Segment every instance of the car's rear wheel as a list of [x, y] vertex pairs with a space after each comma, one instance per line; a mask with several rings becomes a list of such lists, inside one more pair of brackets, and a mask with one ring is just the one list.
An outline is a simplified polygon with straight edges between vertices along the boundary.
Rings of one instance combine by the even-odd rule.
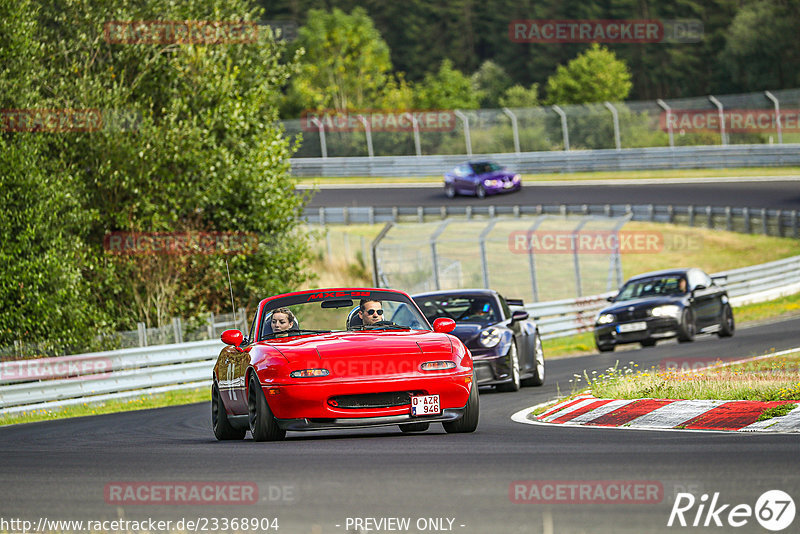
[[693, 341], [696, 333], [696, 326], [694, 314], [691, 309], [688, 308], [683, 311], [679, 328], [678, 341], [681, 343]]
[[446, 184], [444, 189], [445, 193], [445, 195], [449, 198], [454, 198], [456, 194], [456, 190], [452, 184]]
[[212, 386], [212, 400], [211, 404], [212, 426], [215, 437], [219, 440], [240, 440], [245, 437], [247, 429], [241, 429], [233, 427], [228, 419], [226, 410], [220, 394], [217, 382], [215, 380]]
[[476, 189], [476, 194], [477, 198], [481, 199], [485, 198], [486, 194], [485, 187], [484, 189], [483, 185], [478, 185]]
[[534, 360], [535, 366], [533, 371], [534, 375], [531, 377], [526, 379], [521, 382], [521, 386], [540, 386], [544, 384], [545, 376], [545, 370], [543, 350], [540, 334], [539, 334], [538, 329], [535, 334], [534, 343]]
[[477, 427], [479, 419], [479, 406], [478, 387], [473, 375], [472, 387], [466, 407], [462, 417], [455, 421], [443, 423], [444, 430], [448, 433], [469, 433], [474, 432]]
[[429, 430], [430, 423], [423, 422], [419, 423], [415, 423], [402, 425], [399, 425], [400, 430], [405, 433], [418, 432], [423, 432]]
[[733, 336], [735, 329], [735, 322], [733, 316], [732, 310], [729, 304], [725, 304], [724, 306], [720, 323], [720, 327], [718, 331], [718, 335], [720, 338], [725, 337], [729, 337]]
[[508, 360], [508, 364], [511, 374], [511, 379], [509, 382], [497, 385], [497, 390], [501, 392], [514, 392], [519, 390], [521, 385], [520, 378], [520, 369], [518, 353], [515, 342], [513, 338], [509, 349]]
[[652, 347], [656, 345], [657, 341], [658, 340], [652, 339], [648, 339], [640, 342], [641, 347]]
[[255, 441], [279, 441], [285, 438], [286, 431], [279, 427], [270, 409], [261, 386], [253, 373], [250, 377], [248, 392], [249, 423], [252, 436]]

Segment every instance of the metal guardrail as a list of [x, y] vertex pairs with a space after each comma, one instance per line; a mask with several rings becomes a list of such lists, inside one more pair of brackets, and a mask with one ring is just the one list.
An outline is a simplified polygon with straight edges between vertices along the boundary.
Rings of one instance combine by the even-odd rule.
[[61, 357], [6, 361], [0, 364], [0, 413], [14, 412], [16, 407], [34, 409], [38, 407], [56, 407], [63, 400], [103, 396], [103, 400], [128, 396], [133, 390], [145, 395], [153, 388], [167, 386], [161, 390], [180, 389], [185, 384], [210, 381], [215, 359], [224, 345], [218, 339], [194, 342], [118, 350]]
[[546, 215], [577, 216], [596, 215], [610, 217], [628, 216], [632, 221], [642, 221], [683, 224], [688, 226], [796, 238], [800, 237], [800, 227], [797, 210], [785, 210], [726, 206], [598, 204], [501, 205], [483, 205], [460, 206], [374, 207], [323, 207], [307, 210], [301, 218], [308, 224], [369, 224], [406, 221], [411, 222], [423, 222], [461, 216], [467, 219], [486, 217], [490, 218], [504, 216], [520, 217]]
[[[64, 404], [102, 400], [208, 385], [216, 357], [223, 344], [217, 340], [147, 347], [54, 358], [8, 361], [0, 363], [0, 413], [8, 413], [58, 407]], [[606, 297], [614, 293], [608, 293], [590, 297], [529, 304], [524, 307], [530, 315], [538, 320], [543, 339], [548, 339], [591, 331], [596, 313], [607, 304]], [[717, 273], [713, 276], [727, 276], [724, 285], [733, 299], [771, 289], [800, 286], [800, 255], [764, 264]]]
[[350, 157], [308, 158], [294, 158], [290, 160], [293, 175], [299, 177], [349, 177], [426, 176], [439, 175], [469, 160], [491, 159], [518, 173], [548, 173], [639, 170], [791, 166], [800, 165], [800, 144], [739, 145], [721, 146], [698, 146], [560, 151], [549, 151], [514, 153], [499, 153], [469, 156], [461, 155]]
[[[595, 317], [600, 310], [609, 304], [605, 298], [616, 293], [612, 292], [589, 297], [531, 304], [524, 306], [532, 318], [537, 319], [543, 339], [549, 339], [592, 331]], [[726, 289], [735, 305], [738, 298], [763, 293], [760, 300], [767, 300], [776, 296], [769, 294], [769, 290], [789, 287], [796, 288], [800, 283], [800, 256], [788, 258], [758, 265], [716, 273], [711, 276], [722, 277], [718, 282]], [[749, 303], [757, 300], [748, 299]]]

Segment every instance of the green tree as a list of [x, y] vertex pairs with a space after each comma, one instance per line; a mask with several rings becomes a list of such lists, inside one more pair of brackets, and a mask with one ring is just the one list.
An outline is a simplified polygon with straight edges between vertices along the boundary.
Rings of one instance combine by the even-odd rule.
[[309, 12], [306, 24], [300, 28], [296, 47], [304, 52], [298, 72], [293, 78], [289, 92], [287, 111], [296, 113], [300, 109], [319, 109], [354, 110], [375, 107], [382, 99], [387, 85], [392, 81], [389, 49], [364, 8], [355, 8], [349, 14], [335, 7], [331, 12], [316, 9]]
[[500, 100], [511, 84], [511, 81], [504, 69], [490, 59], [483, 62], [478, 70], [472, 75], [471, 79], [474, 90], [479, 96], [479, 103], [481, 108], [498, 108]]
[[519, 108], [535, 107], [540, 105], [539, 96], [539, 87], [537, 83], [533, 83], [528, 89], [521, 85], [516, 85], [509, 87], [499, 99], [500, 107]]
[[608, 101], [621, 101], [626, 99], [632, 86], [630, 72], [625, 63], [617, 58], [615, 54], [607, 49], [595, 43], [587, 50], [579, 55], [565, 66], [559, 66], [555, 74], [549, 77], [547, 83], [547, 101], [552, 104], [578, 104]]
[[474, 89], [470, 79], [454, 67], [451, 61], [446, 59], [441, 64], [438, 70], [434, 73], [428, 73], [422, 82], [415, 85], [414, 89], [417, 109], [477, 109], [479, 105], [479, 95]]
[[736, 86], [748, 91], [797, 87], [800, 82], [800, 56], [796, 53], [800, 46], [800, 36], [796, 30], [800, 21], [800, 3], [794, 1], [772, 0], [750, 1], [739, 10], [728, 30], [724, 50], [720, 53], [721, 61], [727, 66], [731, 78]]
[[[252, 44], [111, 44], [104, 40], [103, 29], [106, 20], [181, 20], [250, 21], [263, 17], [244, 1], [149, 0], [146, 4], [127, 5], [79, 0], [48, 0], [34, 10], [24, 4], [0, 0], [1, 17], [0, 54], [10, 51], [0, 73], [3, 107], [97, 109], [105, 119], [100, 130], [88, 132], [29, 133], [3, 132], [0, 165], [5, 205], [22, 206], [0, 216], [0, 248], [4, 260], [15, 257], [18, 264], [3, 281], [4, 300], [14, 311], [3, 310], [0, 344], [35, 332], [63, 339], [90, 323], [96, 327], [129, 328], [136, 319], [162, 325], [171, 316], [230, 309], [224, 257], [220, 254], [191, 254], [176, 256], [115, 256], [104, 252], [104, 239], [110, 232], [249, 232], [258, 236], [259, 244], [253, 252], [228, 255], [237, 303], [252, 306], [260, 297], [296, 287], [307, 279], [305, 268], [309, 256], [306, 238], [296, 227], [306, 197], [295, 194], [288, 161], [293, 150], [279, 125], [276, 104], [294, 66], [284, 61], [285, 47], [266, 34]], [[122, 112], [138, 118], [124, 128], [112, 118]]]

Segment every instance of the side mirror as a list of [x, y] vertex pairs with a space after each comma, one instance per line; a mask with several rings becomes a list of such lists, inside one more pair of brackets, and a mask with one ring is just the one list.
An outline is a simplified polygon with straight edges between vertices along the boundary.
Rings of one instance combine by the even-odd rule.
[[441, 333], [448, 333], [455, 329], [456, 323], [453, 319], [441, 317], [436, 319], [433, 324], [434, 332]]
[[605, 299], [609, 302], [614, 302], [615, 298], [615, 296], [609, 296]]
[[238, 348], [243, 340], [243, 334], [238, 330], [227, 330], [222, 333], [221, 337], [221, 341], [227, 345], [232, 345]]
[[529, 318], [529, 313], [526, 311], [519, 310], [517, 311], [512, 312], [512, 317], [511, 315], [512, 322], [515, 322], [525, 320]]

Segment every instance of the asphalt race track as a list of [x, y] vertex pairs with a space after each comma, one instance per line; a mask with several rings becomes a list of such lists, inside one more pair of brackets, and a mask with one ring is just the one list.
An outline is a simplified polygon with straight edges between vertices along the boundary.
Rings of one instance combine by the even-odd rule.
[[[569, 392], [572, 375], [635, 362], [641, 367], [656, 366], [665, 360], [734, 358], [800, 346], [800, 317], [738, 330], [732, 339], [701, 336], [692, 344], [663, 343], [654, 348], [547, 361], [547, 385], [514, 393], [481, 392], [481, 421], [475, 434], [447, 435], [438, 424], [423, 434], [403, 434], [396, 428], [288, 434], [286, 441], [276, 443], [216, 442], [210, 430], [209, 403], [22, 425], [0, 428], [1, 487], [0, 518], [101, 520], [125, 519], [278, 518], [280, 532], [319, 534], [354, 532], [573, 533], [585, 532], [622, 533], [702, 531], [723, 532], [764, 532], [753, 517], [736, 530], [726, 523], [728, 511], [738, 503], [754, 507], [761, 493], [777, 488], [800, 498], [800, 436], [703, 432], [665, 432], [524, 425], [508, 419], [516, 411], [553, 398], [558, 391]], [[258, 504], [230, 506], [120, 505], [106, 502], [105, 487], [122, 482], [167, 483], [180, 481], [253, 482], [258, 485]], [[578, 503], [568, 500], [550, 504], [514, 503], [508, 490], [515, 481], [597, 481], [653, 483], [662, 488], [655, 503]], [[719, 505], [731, 504], [719, 517], [725, 526], [691, 529], [666, 526], [676, 493], [690, 492], [698, 499], [719, 492]], [[378, 529], [355, 528], [354, 518], [409, 518], [409, 529]], [[690, 525], [697, 513], [697, 505], [684, 515]], [[796, 532], [799, 519], [785, 532]]]
[[389, 191], [384, 188], [365, 188], [361, 187], [320, 189], [309, 203], [308, 208], [348, 206], [368, 206], [383, 207], [461, 205], [527, 205], [550, 204], [669, 204], [680, 205], [752, 207], [791, 210], [800, 208], [800, 181], [763, 181], [737, 182], [685, 183], [627, 185], [572, 185], [568, 186], [525, 184], [518, 193], [490, 196], [482, 201], [474, 197], [458, 196], [451, 200], [445, 196], [442, 187], [394, 187]]

